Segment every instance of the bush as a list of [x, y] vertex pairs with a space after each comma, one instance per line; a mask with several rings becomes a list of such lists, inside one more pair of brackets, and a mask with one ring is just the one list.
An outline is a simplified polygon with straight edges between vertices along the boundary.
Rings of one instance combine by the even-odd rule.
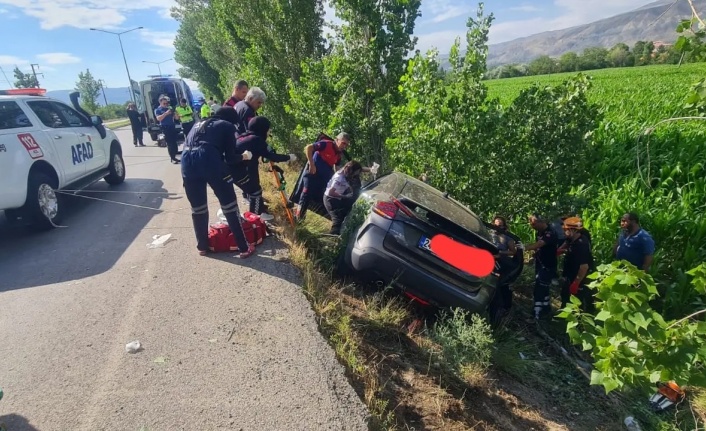
[[485, 372], [489, 366], [492, 353], [491, 347], [494, 342], [490, 325], [478, 315], [467, 316], [470, 312], [457, 308], [450, 314], [443, 312], [440, 319], [434, 326], [431, 333], [432, 339], [441, 346], [441, 354], [446, 363], [451, 367], [458, 376], [465, 379], [469, 378], [469, 372], [476, 373]]
[[126, 118], [127, 117], [126, 110], [126, 106], [118, 104], [110, 104], [106, 106], [102, 106], [97, 109], [96, 114], [97, 115], [101, 116], [102, 119], [107, 120]]

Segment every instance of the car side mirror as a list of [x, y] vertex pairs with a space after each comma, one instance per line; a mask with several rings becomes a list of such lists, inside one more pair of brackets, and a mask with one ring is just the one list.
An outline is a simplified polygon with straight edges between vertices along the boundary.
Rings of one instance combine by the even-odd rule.
[[95, 126], [99, 126], [103, 124], [103, 121], [101, 117], [99, 116], [92, 116], [91, 119], [92, 124]]

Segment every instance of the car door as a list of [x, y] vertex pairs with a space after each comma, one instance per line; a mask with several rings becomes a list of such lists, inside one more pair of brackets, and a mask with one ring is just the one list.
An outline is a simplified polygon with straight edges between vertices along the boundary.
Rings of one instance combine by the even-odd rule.
[[49, 100], [33, 100], [26, 103], [35, 114], [41, 122], [39, 126], [53, 142], [63, 172], [64, 182], [69, 183], [83, 177], [86, 171], [86, 166], [83, 161], [79, 156], [77, 152], [80, 147], [79, 137], [77, 132], [73, 129], [69, 123], [57, 109], [55, 103]]
[[110, 147], [101, 138], [97, 130], [92, 124], [89, 119], [67, 105], [56, 101], [51, 102], [56, 109], [65, 119], [73, 130], [77, 133], [79, 140], [79, 147], [76, 148], [76, 156], [86, 168], [86, 174], [90, 174], [106, 167], [108, 163], [106, 151]]

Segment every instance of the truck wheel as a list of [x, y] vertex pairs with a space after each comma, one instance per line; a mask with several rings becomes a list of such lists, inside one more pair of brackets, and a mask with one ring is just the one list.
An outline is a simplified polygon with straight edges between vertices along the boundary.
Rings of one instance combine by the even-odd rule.
[[30, 174], [28, 181], [28, 189], [27, 200], [23, 209], [25, 213], [29, 216], [34, 226], [41, 229], [49, 229], [59, 223], [62, 215], [60, 198], [58, 194], [54, 191], [57, 186], [51, 178], [45, 174], [40, 172], [35, 172]]
[[116, 185], [124, 182], [125, 177], [126, 173], [124, 161], [122, 155], [119, 151], [113, 147], [111, 151], [109, 168], [110, 172], [109, 175], [105, 176], [104, 179], [108, 184], [112, 185]]

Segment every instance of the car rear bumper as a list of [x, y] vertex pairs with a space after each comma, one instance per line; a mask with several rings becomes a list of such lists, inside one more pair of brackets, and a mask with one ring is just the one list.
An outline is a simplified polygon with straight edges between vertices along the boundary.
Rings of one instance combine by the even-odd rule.
[[395, 286], [433, 305], [441, 307], [460, 307], [475, 313], [484, 313], [494, 293], [495, 288], [486, 284], [482, 285], [476, 292], [469, 292], [435, 276], [392, 254], [384, 248], [383, 243], [386, 233], [383, 229], [373, 224], [364, 224], [356, 239], [352, 238], [347, 250], [346, 263], [360, 276], [369, 281], [381, 282]]

